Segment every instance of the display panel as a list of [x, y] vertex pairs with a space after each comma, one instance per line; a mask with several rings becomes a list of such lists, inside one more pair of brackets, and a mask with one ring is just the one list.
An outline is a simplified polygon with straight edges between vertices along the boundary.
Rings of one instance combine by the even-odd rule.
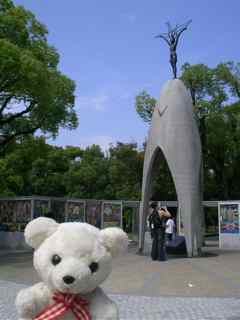
[[122, 223], [122, 204], [120, 203], [116, 203], [106, 202], [102, 204], [103, 208], [103, 227], [111, 227], [115, 226], [120, 227]]
[[24, 229], [26, 225], [31, 219], [31, 200], [24, 200], [18, 199], [20, 200], [4, 200], [0, 201], [0, 231], [7, 231], [11, 232], [20, 231], [24, 231]]
[[26, 223], [30, 221], [31, 219], [31, 201], [29, 200], [19, 200], [21, 201], [16, 201], [15, 209], [16, 219], [16, 223]]
[[67, 221], [72, 222], [84, 222], [85, 220], [85, 202], [69, 201], [67, 203]]
[[101, 218], [101, 203], [100, 201], [98, 202], [88, 202], [86, 205], [86, 222], [98, 228], [101, 228], [102, 219]]
[[0, 218], [2, 223], [12, 223], [16, 221], [15, 218], [15, 211], [16, 201], [11, 201], [5, 200], [0, 202]]
[[220, 204], [220, 229], [221, 233], [239, 234], [239, 205], [236, 203], [229, 204], [225, 203], [226, 204], [222, 203], [224, 204]]
[[226, 202], [221, 202], [218, 207], [219, 217], [219, 244], [220, 248], [225, 249], [240, 249], [240, 234], [239, 225], [240, 207], [240, 203], [236, 202], [230, 202], [232, 203]]
[[4, 232], [11, 231], [15, 231], [19, 228], [18, 227], [16, 223], [16, 217], [15, 213], [16, 201], [6, 200], [4, 200], [0, 202], [0, 231], [6, 231]]
[[66, 201], [60, 200], [51, 200], [51, 209], [50, 211], [52, 216], [58, 223], [62, 223], [66, 221], [65, 216], [65, 207]]
[[39, 217], [44, 216], [49, 213], [50, 210], [49, 205], [49, 200], [35, 199], [34, 200], [34, 205], [33, 214], [33, 218], [35, 218]]

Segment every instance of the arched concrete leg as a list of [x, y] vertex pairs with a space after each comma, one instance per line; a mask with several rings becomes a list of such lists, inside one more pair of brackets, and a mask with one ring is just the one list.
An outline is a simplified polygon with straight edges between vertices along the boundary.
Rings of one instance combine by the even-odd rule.
[[[187, 248], [188, 257], [198, 256], [202, 241], [201, 232], [201, 227], [202, 225], [200, 212], [202, 211], [201, 204], [200, 194], [199, 190], [192, 191], [191, 189], [187, 190], [185, 184], [186, 184], [182, 177], [177, 175], [177, 168], [170, 162], [170, 166], [169, 168], [172, 175], [177, 193], [178, 202], [181, 209], [181, 216], [184, 227], [184, 232]], [[153, 169], [159, 154], [162, 153], [167, 159], [168, 155], [159, 146], [155, 146], [150, 150], [146, 150], [147, 160], [145, 158], [143, 175], [142, 194], [142, 201], [140, 205], [140, 216], [139, 253], [143, 253], [146, 224], [146, 220], [149, 210], [149, 203], [152, 192], [152, 184], [154, 172]], [[187, 186], [191, 186], [190, 182]]]
[[147, 148], [146, 150], [144, 164], [143, 176], [142, 189], [142, 200], [140, 206], [140, 217], [139, 222], [140, 220], [139, 237], [139, 250], [138, 248], [139, 253], [143, 253], [145, 235], [146, 225], [146, 220], [149, 210], [149, 203], [152, 191], [153, 171], [153, 165], [158, 153], [158, 147], [156, 147], [152, 146], [151, 150]]
[[202, 207], [201, 203], [202, 197], [201, 180], [201, 169], [202, 163], [200, 138], [193, 112], [193, 108], [191, 98], [182, 81], [176, 79], [167, 82], [161, 91], [160, 100], [154, 110], [152, 121], [147, 144], [147, 149], [145, 154], [143, 178], [142, 197], [142, 203], [140, 211], [140, 235], [139, 250], [143, 251], [146, 215], [148, 211], [148, 203], [150, 195], [150, 184], [152, 176], [153, 164], [158, 148], [163, 152], [169, 167], [176, 189], [178, 199], [181, 210], [182, 221], [183, 221], [188, 253], [189, 257], [198, 255], [202, 242]]
[[200, 181], [200, 205], [201, 203], [200, 210], [200, 227], [201, 225], [199, 232], [199, 241], [203, 246], [204, 244], [204, 238], [206, 225], [205, 221], [204, 208], [202, 204], [203, 203], [204, 185], [204, 173], [203, 160], [201, 164]]
[[183, 199], [183, 194], [180, 194], [179, 199], [179, 204], [181, 208], [181, 218], [183, 223], [185, 239], [186, 241], [188, 257], [191, 257], [198, 256], [201, 246], [201, 239], [200, 235], [201, 223], [198, 214], [194, 214], [195, 212], [199, 213], [201, 209], [199, 205], [198, 206], [199, 203], [198, 194], [191, 194], [189, 191], [189, 195], [185, 195]]

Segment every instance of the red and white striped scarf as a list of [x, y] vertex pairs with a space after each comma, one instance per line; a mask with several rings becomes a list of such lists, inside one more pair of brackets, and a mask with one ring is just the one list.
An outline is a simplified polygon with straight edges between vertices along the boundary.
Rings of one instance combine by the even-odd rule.
[[53, 296], [54, 303], [48, 306], [39, 314], [33, 319], [36, 320], [53, 320], [57, 319], [65, 313], [66, 311], [71, 310], [77, 320], [91, 320], [91, 316], [87, 308], [86, 307], [89, 303], [88, 301], [82, 298], [77, 295], [71, 294], [64, 294], [59, 292], [55, 292]]

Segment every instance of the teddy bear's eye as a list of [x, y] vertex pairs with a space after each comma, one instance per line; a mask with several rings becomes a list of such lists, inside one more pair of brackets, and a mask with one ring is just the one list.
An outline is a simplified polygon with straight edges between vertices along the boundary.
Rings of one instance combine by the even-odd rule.
[[99, 266], [98, 263], [94, 262], [92, 262], [89, 266], [90, 269], [92, 273], [96, 272], [97, 271]]
[[59, 264], [61, 261], [62, 260], [61, 257], [56, 254], [52, 256], [52, 264], [55, 265]]

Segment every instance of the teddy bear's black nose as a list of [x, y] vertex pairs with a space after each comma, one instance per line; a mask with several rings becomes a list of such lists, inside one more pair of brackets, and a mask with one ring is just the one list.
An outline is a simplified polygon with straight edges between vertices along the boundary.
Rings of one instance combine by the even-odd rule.
[[68, 275], [63, 277], [63, 281], [67, 284], [72, 284], [75, 280], [75, 278], [71, 276]]

